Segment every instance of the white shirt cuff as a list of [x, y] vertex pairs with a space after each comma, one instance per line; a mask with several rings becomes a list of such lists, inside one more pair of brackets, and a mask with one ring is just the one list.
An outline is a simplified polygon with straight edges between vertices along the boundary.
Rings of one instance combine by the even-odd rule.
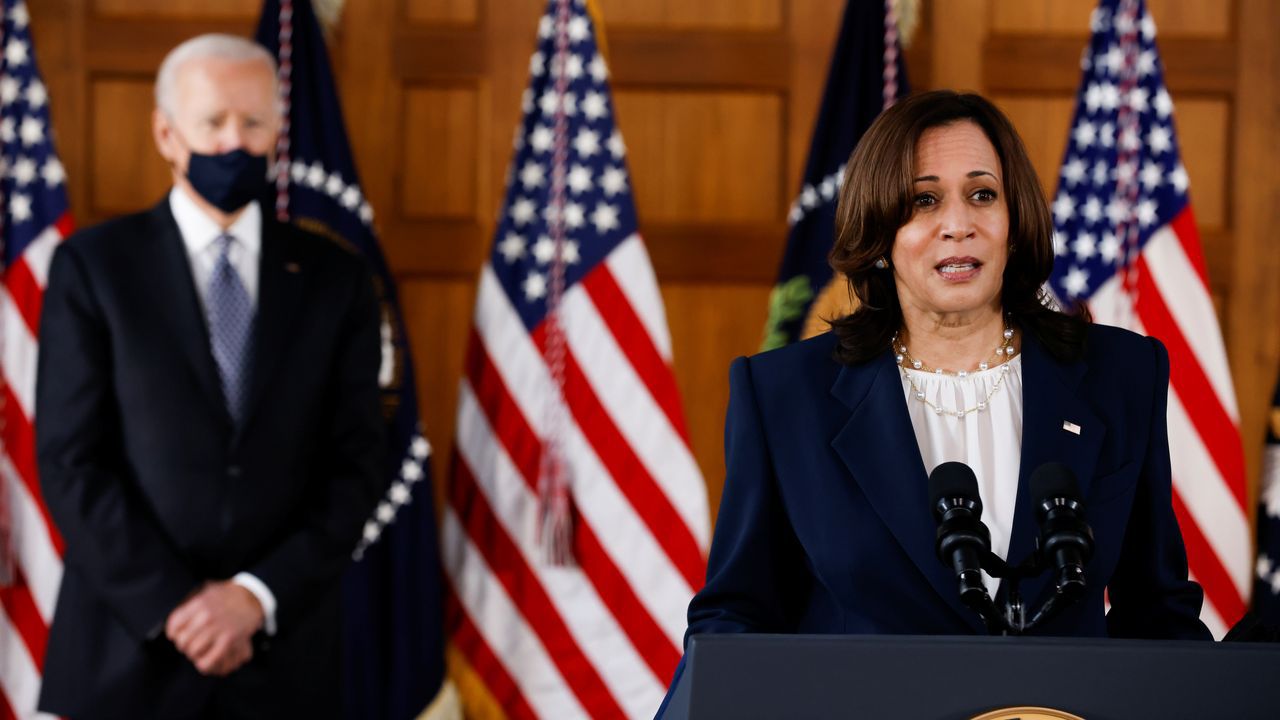
[[268, 587], [255, 575], [245, 572], [239, 572], [231, 579], [233, 583], [245, 588], [256, 598], [262, 609], [264, 616], [264, 623], [263, 630], [269, 636], [274, 636], [276, 632], [276, 619], [275, 615], [277, 603], [274, 595]]

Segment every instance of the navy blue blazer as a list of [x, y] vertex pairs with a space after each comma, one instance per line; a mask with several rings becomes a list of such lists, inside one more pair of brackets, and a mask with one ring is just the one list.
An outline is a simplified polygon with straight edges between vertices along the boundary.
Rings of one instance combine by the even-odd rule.
[[[844, 366], [833, 359], [836, 337], [829, 334], [732, 363], [725, 435], [727, 475], [710, 553], [706, 585], [689, 604], [687, 635], [742, 632], [797, 633], [984, 634], [979, 617], [959, 601], [955, 576], [934, 555], [935, 524], [928, 501], [927, 476], [907, 409], [899, 371], [889, 350], [860, 366]], [[1097, 549], [1087, 568], [1088, 595], [1035, 632], [1046, 635], [1208, 639], [1211, 635], [1198, 618], [1203, 592], [1188, 577], [1183, 541], [1171, 506], [1171, 475], [1166, 424], [1169, 357], [1160, 342], [1112, 327], [1092, 325], [1082, 361], [1061, 364], [1029, 333], [1024, 339], [1022, 358], [1024, 415], [1019, 483], [1008, 560], [1016, 565], [1032, 552], [1038, 529], [1027, 485], [1030, 473], [1048, 461], [1062, 461], [1075, 472]], [[1053, 589], [1048, 573], [1020, 585], [1032, 611]], [[1063, 429], [1064, 421], [1080, 427], [1079, 435]], [[995, 600], [1001, 604], [1008, 590], [1002, 585]], [[1104, 612], [1104, 589], [1112, 605]]]

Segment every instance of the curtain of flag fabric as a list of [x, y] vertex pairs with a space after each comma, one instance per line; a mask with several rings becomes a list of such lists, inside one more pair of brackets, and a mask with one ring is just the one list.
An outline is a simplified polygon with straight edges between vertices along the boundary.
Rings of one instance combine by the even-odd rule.
[[383, 391], [388, 441], [385, 470], [391, 482], [389, 491], [366, 524], [352, 564], [343, 578], [343, 668], [345, 716], [402, 720], [417, 717], [441, 688], [444, 672], [441, 577], [430, 470], [430, 447], [420, 431], [413, 368], [394, 285], [374, 232], [372, 208], [362, 194], [322, 33], [309, 0], [266, 0], [255, 37], [279, 60], [282, 101], [286, 120], [277, 150], [277, 194], [264, 210], [270, 212], [273, 203], [277, 216], [347, 245], [363, 255], [374, 274], [383, 314], [383, 359], [379, 380]]
[[1235, 394], [1217, 317], [1211, 299], [1201, 245], [1188, 194], [1188, 176], [1179, 156], [1173, 110], [1156, 44], [1156, 27], [1142, 0], [1103, 0], [1091, 16], [1092, 39], [1082, 58], [1083, 74], [1053, 210], [1056, 265], [1049, 285], [1063, 304], [1086, 302], [1097, 322], [1125, 327], [1160, 339], [1169, 351], [1171, 370], [1168, 423], [1172, 460], [1175, 509], [1187, 549], [1190, 572], [1206, 591], [1202, 618], [1219, 639], [1244, 614], [1253, 578], [1244, 467]]
[[[704, 581], [709, 522], [705, 485], [692, 455], [671, 364], [671, 345], [658, 286], [637, 227], [623, 140], [615, 122], [608, 72], [592, 17], [581, 0], [552, 0], [539, 25], [507, 189], [491, 254], [480, 275], [474, 320], [459, 394], [456, 439], [440, 541], [451, 592], [447, 610], [449, 636], [471, 679], [459, 687], [477, 687], [511, 717], [652, 717], [680, 658], [687, 602]], [[543, 491], [562, 482], [569, 493], [571, 560], [549, 558], [547, 513], [558, 497]]]
[[43, 503], [37, 476], [34, 447], [34, 393], [40, 307], [49, 264], [56, 246], [72, 229], [63, 168], [52, 143], [48, 93], [37, 68], [26, 4], [20, 0], [5, 0], [0, 6], [0, 201], [0, 239], [3, 261], [0, 292], [0, 577], [0, 718], [35, 718], [47, 635], [62, 574], [62, 540]]
[[800, 193], [791, 206], [788, 217], [789, 233], [776, 284], [771, 294], [762, 351], [800, 340], [813, 311], [830, 311], [817, 302], [826, 287], [836, 284], [838, 297], [844, 298], [842, 279], [835, 279], [826, 258], [835, 239], [835, 212], [846, 163], [862, 135], [882, 110], [909, 92], [900, 44], [895, 0], [850, 0], [846, 5], [812, 139]]

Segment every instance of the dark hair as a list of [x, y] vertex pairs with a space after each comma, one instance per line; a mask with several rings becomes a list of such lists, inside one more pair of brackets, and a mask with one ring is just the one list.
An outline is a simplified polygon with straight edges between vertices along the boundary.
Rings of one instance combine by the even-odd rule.
[[1005, 310], [1023, 331], [1032, 333], [1056, 359], [1067, 361], [1081, 357], [1089, 315], [1082, 305], [1069, 314], [1053, 309], [1042, 287], [1052, 272], [1054, 258], [1051, 217], [1035, 173], [1022, 142], [1007, 117], [988, 100], [978, 95], [939, 90], [909, 96], [883, 112], [871, 125], [852, 154], [845, 171], [836, 214], [836, 240], [828, 259], [832, 267], [847, 278], [850, 290], [861, 303], [855, 311], [830, 323], [839, 340], [835, 358], [846, 365], [867, 361], [889, 347], [893, 335], [901, 326], [902, 318], [893, 271], [874, 267], [878, 258], [890, 258], [897, 231], [911, 219], [913, 212], [915, 151], [921, 136], [929, 129], [965, 121], [976, 123], [992, 144], [1002, 164], [1009, 217], [1010, 250], [1002, 281], [1002, 300]]

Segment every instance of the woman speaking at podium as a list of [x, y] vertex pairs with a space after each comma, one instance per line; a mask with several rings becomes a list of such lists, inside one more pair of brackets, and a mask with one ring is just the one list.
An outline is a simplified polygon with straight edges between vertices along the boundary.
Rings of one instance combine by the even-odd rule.
[[[1152, 638], [1210, 638], [1198, 618], [1203, 592], [1188, 577], [1183, 541], [1173, 512], [1166, 418], [1169, 360], [1160, 342], [1057, 310], [1042, 290], [1053, 266], [1052, 224], [1034, 170], [1011, 123], [992, 103], [978, 96], [936, 91], [909, 97], [884, 112], [863, 137], [848, 164], [840, 195], [831, 265], [844, 276], [860, 305], [822, 336], [732, 363], [726, 430], [726, 482], [710, 554], [707, 583], [690, 603], [688, 634], [758, 632], [779, 633], [982, 634], [984, 623], [958, 596], [955, 572], [938, 559], [927, 477], [942, 462], [961, 461], [974, 470], [993, 554], [1016, 565], [1033, 553], [1040, 529], [1027, 479], [1045, 463], [1064, 463], [1074, 476], [1095, 547], [1085, 569], [1086, 591], [1034, 634]], [[1055, 590], [1047, 574], [1020, 583], [1031, 611]], [[996, 577], [982, 576], [988, 592], [1000, 606], [1009, 593]]]

